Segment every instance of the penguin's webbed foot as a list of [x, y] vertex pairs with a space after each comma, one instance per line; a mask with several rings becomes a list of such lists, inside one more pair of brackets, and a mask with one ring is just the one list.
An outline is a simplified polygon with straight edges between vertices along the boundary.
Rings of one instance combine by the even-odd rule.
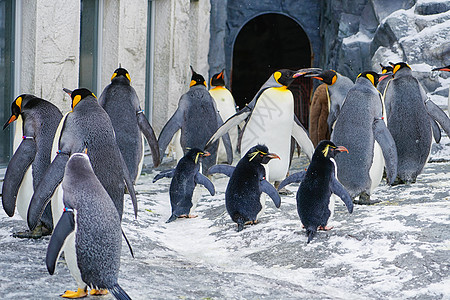
[[91, 289], [90, 294], [90, 295], [97, 296], [106, 295], [108, 294], [108, 290], [104, 289]]
[[177, 218], [196, 218], [199, 216], [197, 215], [193, 215], [189, 214], [187, 215], [181, 215]]
[[257, 220], [252, 220], [254, 221], [249, 221], [245, 222], [245, 225], [255, 225], [259, 223], [259, 221]]
[[372, 205], [381, 202], [380, 200], [371, 200], [369, 194], [365, 192], [363, 192], [359, 195], [359, 199], [358, 200], [354, 199], [353, 202], [354, 204], [361, 205]]
[[52, 233], [51, 229], [49, 229], [43, 225], [42, 224], [37, 226], [36, 227], [34, 230], [29, 230], [13, 233], [12, 236], [16, 238], [29, 238], [38, 239], [44, 236], [50, 235]]
[[61, 295], [61, 297], [66, 298], [70, 298], [74, 299], [79, 298], [83, 298], [87, 296], [87, 289], [83, 289], [79, 288], [78, 289], [76, 292], [72, 291], [69, 290], [65, 291], [65, 293]]
[[327, 227], [329, 226], [320, 226], [319, 225], [318, 230], [324, 231], [328, 231], [334, 228], [333, 226]]

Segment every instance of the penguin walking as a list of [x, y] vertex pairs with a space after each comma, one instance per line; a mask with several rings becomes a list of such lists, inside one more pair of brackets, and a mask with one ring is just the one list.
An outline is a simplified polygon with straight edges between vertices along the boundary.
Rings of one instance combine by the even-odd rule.
[[[135, 215], [137, 215], [137, 202], [131, 178], [116, 141], [112, 124], [109, 117], [102, 107], [98, 104], [97, 99], [89, 90], [83, 88], [69, 91], [72, 99], [72, 110], [62, 121], [62, 131], [58, 141], [59, 147], [58, 153], [45, 173], [43, 178], [34, 192], [28, 211], [28, 224], [30, 228], [34, 228], [42, 213], [44, 208], [63, 179], [65, 166], [71, 154], [82, 152], [87, 148], [87, 153], [90, 159], [94, 172], [108, 193], [117, 209], [121, 220], [123, 209], [123, 203], [125, 184], [126, 184], [134, 205]], [[56, 224], [61, 212], [59, 210], [53, 210], [53, 219]], [[56, 203], [52, 202], [52, 206], [62, 205], [57, 198]]]
[[306, 155], [311, 159], [314, 148], [312, 143], [306, 131], [294, 114], [294, 101], [293, 96], [288, 87], [296, 78], [308, 74], [318, 74], [320, 69], [313, 68], [295, 71], [284, 69], [274, 72], [249, 104], [227, 120], [216, 132], [207, 143], [207, 148], [228, 131], [245, 120], [246, 122], [241, 135], [240, 147], [242, 158], [256, 144], [264, 144], [279, 156], [281, 160], [273, 160], [268, 163], [266, 169], [268, 181], [273, 182], [279, 182], [285, 178], [289, 168], [291, 153], [291, 136], [293, 136]]
[[346, 206], [350, 214], [353, 210], [353, 204], [349, 194], [336, 177], [336, 164], [334, 160], [335, 156], [339, 153], [348, 151], [344, 146], [337, 146], [331, 141], [325, 140], [320, 142], [316, 148], [310, 164], [307, 170], [293, 174], [288, 177], [280, 184], [279, 189], [293, 182], [301, 182], [296, 195], [298, 214], [307, 234], [308, 238], [307, 243], [311, 241], [318, 229], [323, 230], [327, 230], [332, 229], [325, 226], [329, 223], [330, 216], [334, 211], [334, 200], [330, 201], [332, 193], [340, 197]]
[[[213, 75], [210, 81], [210, 88], [209, 92], [213, 98], [216, 104], [216, 106], [223, 121], [225, 121], [236, 113], [236, 104], [232, 94], [225, 86], [224, 73], [224, 69], [221, 72]], [[230, 138], [233, 151], [237, 150], [238, 132], [238, 127], [236, 126], [228, 132]], [[219, 141], [218, 155], [217, 156], [219, 162], [223, 162], [227, 161], [226, 151], [222, 141]]]
[[397, 176], [397, 152], [395, 143], [385, 123], [383, 98], [376, 87], [379, 78], [379, 74], [370, 71], [359, 74], [354, 85], [349, 91], [335, 123], [334, 129], [331, 135], [331, 140], [336, 144], [345, 145], [350, 154], [336, 157], [337, 169], [337, 176], [339, 180], [349, 193], [352, 198], [359, 196], [359, 200], [354, 201], [358, 204], [375, 204], [370, 199], [373, 189], [378, 186], [382, 179], [384, 169], [386, 165], [387, 183], [393, 184]]
[[[450, 72], [450, 65], [444, 67], [440, 67], [432, 69], [432, 71], [443, 71]], [[450, 89], [449, 87], [448, 102], [448, 106], [447, 111], [450, 115]]]
[[434, 121], [440, 124], [444, 130], [449, 136], [450, 130], [450, 120], [446, 114], [433, 102], [428, 98], [423, 88], [417, 79], [412, 75], [412, 71], [409, 65], [403, 61], [398, 63], [390, 63], [393, 67], [394, 78], [390, 82], [385, 91], [385, 99], [387, 106], [387, 124], [388, 128], [391, 133], [396, 145], [398, 154], [398, 179], [395, 183], [414, 183], [418, 175], [421, 173], [430, 153], [432, 140], [432, 133], [441, 135], [438, 127], [436, 131], [436, 124], [433, 125]]
[[131, 299], [118, 283], [121, 248], [121, 223], [119, 214], [109, 195], [95, 174], [89, 158], [85, 153], [75, 153], [70, 156], [65, 169], [62, 187], [64, 194], [64, 211], [56, 226], [48, 246], [46, 257], [46, 265], [49, 273], [53, 276], [59, 254], [64, 251], [65, 259], [71, 274], [77, 282], [78, 288], [76, 292], [68, 290], [61, 296], [67, 298], [78, 298], [87, 296], [87, 287], [92, 288], [90, 295], [104, 294], [104, 290], [110, 291], [117, 300]]
[[245, 224], [256, 224], [260, 215], [264, 209], [264, 199], [263, 192], [269, 195], [272, 199], [276, 207], [279, 208], [281, 204], [281, 199], [277, 191], [266, 179], [266, 172], [263, 165], [275, 158], [279, 158], [278, 154], [270, 153], [267, 146], [258, 144], [248, 150], [235, 167], [227, 165], [215, 165], [208, 170], [208, 174], [222, 173], [230, 177], [225, 194], [225, 198], [226, 208], [232, 220], [237, 223], [238, 227], [237, 232], [243, 230]]
[[[182, 95], [179, 101], [178, 108], [162, 129], [158, 139], [160, 151], [160, 157], [162, 158], [167, 147], [172, 138], [177, 131], [181, 130], [180, 140], [181, 146], [185, 154], [189, 148], [193, 148], [204, 149], [206, 143], [216, 130], [223, 122], [217, 110], [214, 100], [206, 88], [206, 83], [202, 75], [195, 72], [191, 66], [192, 75], [189, 92]], [[209, 150], [210, 156], [204, 159], [202, 163], [203, 167], [202, 173], [206, 173], [207, 169], [216, 163], [218, 143], [214, 143]], [[227, 151], [227, 162], [231, 165], [233, 158], [232, 148], [229, 136], [225, 135], [222, 140]]]
[[158, 142], [154, 131], [140, 106], [140, 102], [135, 90], [131, 85], [131, 79], [127, 70], [123, 68], [119, 67], [112, 76], [110, 84], [106, 86], [98, 100], [101, 107], [106, 111], [110, 118], [115, 132], [117, 143], [128, 168], [131, 178], [135, 184], [140, 174], [142, 167], [144, 155], [144, 150], [143, 135], [146, 138], [151, 150], [154, 168], [158, 166], [160, 162]]
[[[59, 123], [62, 117], [60, 110], [53, 104], [45, 100], [29, 94], [22, 94], [15, 99], [11, 106], [12, 115], [2, 128], [5, 129], [13, 122], [17, 120], [15, 128], [15, 136], [21, 139], [20, 145], [14, 147], [15, 151], [9, 163], [6, 171], [2, 188], [2, 201], [3, 207], [8, 216], [12, 217], [14, 215], [16, 206], [19, 214], [23, 220], [27, 220], [28, 209], [33, 192], [39, 184], [51, 162], [51, 150], [53, 138]], [[51, 210], [50, 205], [47, 205], [43, 214], [39, 221], [39, 225], [33, 231], [27, 230], [23, 232], [18, 232], [13, 234], [14, 237], [25, 238], [39, 238], [43, 235], [47, 235], [51, 233], [53, 226]]]
[[169, 191], [172, 213], [166, 223], [172, 222], [178, 218], [192, 218], [197, 217], [192, 214], [197, 204], [193, 202], [193, 193], [196, 186], [198, 184], [204, 185], [212, 196], [215, 194], [215, 190], [214, 186], [210, 180], [199, 172], [201, 159], [210, 155], [209, 152], [203, 151], [197, 148], [191, 148], [178, 163], [175, 169], [164, 171], [155, 176], [153, 182], [165, 177], [172, 178]]
[[321, 122], [314, 126], [322, 127], [326, 124], [323, 124], [323, 119], [326, 117], [328, 128], [328, 132], [331, 134], [335, 122], [338, 116], [348, 91], [353, 87], [353, 81], [347, 77], [333, 70], [327, 70], [317, 75], [313, 74], [308, 74], [304, 77], [311, 77], [319, 80], [326, 84], [326, 91], [328, 106], [328, 114], [325, 112], [323, 116], [319, 114], [319, 117], [312, 116], [313, 118], [317, 118], [321, 120]]

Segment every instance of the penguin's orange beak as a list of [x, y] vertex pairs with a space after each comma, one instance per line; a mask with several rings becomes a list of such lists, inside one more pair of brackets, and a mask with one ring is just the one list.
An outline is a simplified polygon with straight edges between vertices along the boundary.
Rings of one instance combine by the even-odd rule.
[[281, 159], [277, 154], [273, 153], [269, 153], [265, 156], [271, 159]]
[[450, 72], [450, 67], [444, 67], [442, 68], [435, 68], [431, 70], [433, 71], [446, 71]]
[[207, 151], [204, 151], [202, 155], [204, 157], [210, 156], [212, 154]]
[[317, 79], [323, 81], [323, 78], [315, 76], [311, 78]]
[[15, 115], [12, 115], [8, 121], [4, 124], [3, 129], [3, 130], [7, 128], [10, 123], [14, 122], [17, 118]]
[[339, 146], [334, 150], [340, 152], [345, 152], [349, 153], [348, 149], [343, 146]]
[[380, 82], [387, 77], [388, 77], [388, 75], [384, 75], [380, 77], [378, 81], [379, 82]]

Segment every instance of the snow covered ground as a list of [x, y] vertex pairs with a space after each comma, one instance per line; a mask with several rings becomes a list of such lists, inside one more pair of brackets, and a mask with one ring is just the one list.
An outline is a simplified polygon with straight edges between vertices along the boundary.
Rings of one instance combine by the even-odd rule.
[[[306, 244], [306, 237], [297, 215], [295, 195], [283, 196], [281, 208], [277, 210], [270, 200], [266, 203], [267, 209], [259, 224], [247, 227], [239, 234], [224, 207], [224, 194], [228, 178], [218, 176], [213, 178], [217, 193], [211, 197], [205, 189], [200, 189], [201, 197], [197, 208], [198, 218], [177, 220], [169, 224], [164, 223], [170, 215], [168, 188], [171, 180], [164, 179], [155, 183], [151, 182], [157, 171], [152, 171], [140, 178], [137, 184], [139, 207], [138, 220], [133, 219], [131, 200], [127, 194], [123, 226], [136, 254], [133, 260], [124, 242], [119, 282], [133, 299], [450, 299], [450, 163], [450, 140], [445, 136], [438, 148], [434, 145], [433, 161], [448, 160], [444, 162], [428, 163], [415, 184], [390, 187], [383, 184], [375, 190], [373, 198], [383, 200], [376, 206], [355, 206], [353, 214], [348, 214], [341, 201], [337, 204], [332, 231], [319, 232], [310, 244]], [[47, 272], [44, 259], [49, 239], [27, 240], [11, 238], [11, 233], [25, 228], [25, 223], [17, 216], [10, 218], [0, 210], [0, 298], [5, 299], [55, 299], [67, 289], [75, 289], [76, 285], [63, 261], [58, 263], [56, 274], [51, 277]], [[292, 169], [297, 170], [307, 166], [306, 157], [295, 158]], [[295, 193], [298, 185], [289, 185], [289, 189]], [[157, 170], [169, 168], [171, 163], [167, 163]], [[99, 299], [112, 299], [110, 295]]]

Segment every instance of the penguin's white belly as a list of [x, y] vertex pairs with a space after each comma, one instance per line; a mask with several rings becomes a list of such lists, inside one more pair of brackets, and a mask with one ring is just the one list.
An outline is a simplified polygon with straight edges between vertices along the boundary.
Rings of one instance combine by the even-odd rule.
[[268, 164], [269, 170], [267, 177], [270, 182], [284, 180], [288, 171], [290, 159], [290, 150], [292, 129], [294, 120], [294, 103], [292, 93], [288, 90], [283, 90], [275, 88], [270, 88], [261, 95], [253, 111], [245, 129], [242, 140], [241, 149], [241, 155], [244, 155], [252, 147], [258, 144], [265, 144], [271, 153], [276, 153], [280, 158], [280, 160], [276, 159], [271, 160]]
[[27, 219], [27, 215], [29, 206], [34, 192], [33, 185], [32, 170], [32, 166], [30, 166], [26, 172], [23, 179], [18, 191], [16, 201], [17, 210], [22, 219], [26, 221]]
[[371, 167], [369, 171], [369, 175], [371, 179], [371, 184], [370, 193], [379, 185], [382, 179], [385, 163], [383, 155], [382, 150], [379, 144], [375, 140], [374, 145], [374, 150], [373, 161]]
[[[82, 279], [80, 271], [78, 266], [76, 252], [76, 239], [77, 223], [75, 220], [75, 230], [67, 236], [61, 251], [64, 251], [65, 259], [68, 268], [73, 278], [77, 281], [78, 287], [84, 289], [86, 286]], [[76, 212], [74, 209], [74, 217], [76, 221]]]
[[141, 134], [142, 154], [140, 161], [138, 165], [138, 171], [136, 175], [135, 182], [134, 180], [135, 184], [139, 178], [142, 171], [142, 169], [145, 153], [144, 154], [145, 148], [144, 137], [142, 133]]
[[263, 215], [265, 211], [266, 195], [267, 194], [262, 193], [260, 197], [260, 202], [262, 207], [260, 211], [257, 215], [256, 220], [260, 220], [258, 219]]

